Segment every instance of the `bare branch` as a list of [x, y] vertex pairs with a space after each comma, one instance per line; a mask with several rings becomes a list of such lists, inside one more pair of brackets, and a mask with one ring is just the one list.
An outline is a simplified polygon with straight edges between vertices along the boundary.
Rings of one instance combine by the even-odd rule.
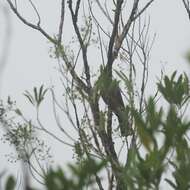
[[76, 65], [72, 66], [72, 65], [68, 59], [67, 54], [66, 56], [65, 52], [61, 52], [62, 54], [61, 53], [62, 58], [64, 61], [67, 67], [67, 68], [69, 71], [75, 82], [77, 86], [83, 90], [84, 90], [85, 93], [89, 94], [89, 87], [87, 87], [87, 86], [79, 77], [76, 72], [74, 68], [75, 66]]
[[189, 0], [182, 0], [183, 3], [189, 18], [190, 20], [190, 7]]
[[134, 21], [134, 17], [136, 13], [138, 8], [139, 0], [134, 0], [133, 7], [129, 18], [127, 22], [123, 28], [123, 30], [120, 36], [118, 36], [118, 38], [115, 44], [114, 50], [115, 54], [116, 58], [117, 56], [119, 51], [122, 45], [123, 41], [125, 38], [128, 32], [133, 21]]
[[113, 52], [113, 48], [116, 36], [118, 35], [118, 30], [119, 18], [121, 13], [121, 9], [123, 2], [123, 0], [118, 0], [117, 3], [115, 11], [114, 22], [114, 23], [111, 36], [110, 38], [108, 50], [108, 54], [107, 56], [108, 60], [107, 64], [108, 68], [109, 71], [108, 71], [111, 76], [112, 65], [115, 57], [115, 52]]
[[[107, 7], [105, 11], [99, 0], [96, 0], [96, 2], [100, 9], [104, 15], [112, 25], [113, 23], [113, 22], [110, 16], [107, 11]], [[106, 8], [106, 5], [105, 6]]]
[[39, 26], [41, 22], [41, 19], [38, 11], [36, 7], [32, 1], [33, 0], [29, 0], [30, 3], [36, 13], [38, 18], [38, 22], [37, 25]]
[[135, 20], [139, 17], [140, 17], [142, 13], [146, 10], [147, 10], [148, 7], [152, 4], [154, 0], [150, 0], [138, 13], [138, 14], [135, 15], [133, 19], [134, 20]]
[[78, 0], [77, 3], [75, 10], [75, 14], [72, 7], [72, 0], [69, 0], [68, 2], [70, 13], [71, 11], [72, 20], [75, 31], [79, 41], [80, 45], [82, 49], [83, 60], [84, 64], [86, 79], [87, 85], [90, 90], [91, 86], [90, 75], [89, 63], [88, 65], [87, 54], [87, 45], [85, 45], [80, 33], [77, 23], [78, 16], [78, 12], [80, 7], [80, 2], [82, 1]]
[[64, 19], [65, 15], [64, 17], [65, 13], [65, 0], [62, 0], [61, 3], [61, 17], [59, 26], [58, 41], [58, 46], [61, 45], [63, 30]]
[[7, 1], [9, 5], [12, 10], [23, 23], [28, 26], [34, 29], [39, 31], [41, 33], [50, 41], [54, 44], [56, 45], [57, 43], [55, 39], [51, 37], [48, 33], [45, 32], [45, 30], [43, 30], [39, 24], [39, 22], [37, 25], [33, 24], [28, 21], [22, 16], [21, 15], [17, 10], [17, 9], [13, 4], [11, 1], [12, 0], [7, 0]]
[[154, 0], [149, 1], [142, 9], [138, 14], [136, 14], [138, 9], [139, 0], [135, 0], [133, 4], [133, 7], [129, 18], [125, 26], [124, 27], [122, 32], [120, 36], [118, 37], [117, 42], [115, 45], [115, 49], [114, 50], [116, 54], [117, 55], [122, 45], [123, 41], [128, 33], [128, 32], [133, 21], [134, 21], [149, 7]]

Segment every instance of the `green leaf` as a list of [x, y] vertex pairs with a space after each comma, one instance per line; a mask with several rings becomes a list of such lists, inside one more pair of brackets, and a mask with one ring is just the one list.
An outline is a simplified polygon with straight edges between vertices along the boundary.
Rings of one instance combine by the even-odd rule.
[[169, 179], [165, 179], [165, 180], [172, 188], [177, 189], [176, 185], [170, 180]]
[[116, 70], [115, 69], [116, 74], [123, 80], [129, 92], [132, 92], [133, 90], [133, 86], [125, 73], [121, 71], [119, 72]]
[[137, 111], [133, 111], [133, 113], [135, 120], [135, 124], [137, 128], [138, 134], [142, 143], [148, 151], [151, 151], [151, 147], [153, 142], [153, 140], [150, 133], [149, 132], [147, 128], [147, 126], [144, 121], [141, 114], [140, 115]]
[[16, 184], [15, 180], [13, 176], [9, 176], [6, 182], [5, 189], [6, 190], [14, 190], [14, 189], [16, 185]]
[[177, 72], [175, 71], [170, 78], [167, 76], [164, 77], [164, 82], [159, 81], [158, 85], [158, 89], [162, 94], [164, 97], [168, 102], [168, 103], [178, 105], [176, 106], [180, 107], [185, 104], [184, 103], [185, 101], [186, 103], [189, 98], [189, 82], [188, 78], [186, 74], [182, 74], [177, 78], [179, 79], [175, 80], [176, 74]]
[[32, 105], [36, 105], [35, 104], [34, 101], [35, 103], [34, 99], [30, 93], [30, 91], [29, 93], [26, 89], [25, 93], [22, 94], [29, 100], [29, 101]]
[[37, 103], [38, 105], [38, 97], [37, 88], [35, 86], [33, 90], [34, 92], [34, 96], [35, 100]]
[[47, 89], [44, 90], [44, 86], [42, 84], [39, 89], [39, 92], [36, 86], [35, 88], [34, 86], [33, 91], [33, 96], [30, 92], [26, 91], [25, 90], [24, 96], [28, 98], [27, 99], [31, 102], [29, 103], [32, 103], [32, 105], [39, 107], [39, 106], [44, 98], [45, 95], [47, 91]]
[[22, 116], [22, 111], [21, 113], [20, 109], [16, 109], [15, 112], [17, 114], [21, 116]]

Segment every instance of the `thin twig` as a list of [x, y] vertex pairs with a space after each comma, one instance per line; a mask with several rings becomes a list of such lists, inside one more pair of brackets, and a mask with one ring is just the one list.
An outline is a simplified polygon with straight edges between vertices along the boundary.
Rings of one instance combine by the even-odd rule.
[[17, 10], [17, 9], [13, 4], [11, 1], [12, 0], [7, 0], [7, 1], [9, 5], [12, 10], [23, 23], [28, 26], [36, 30], [37, 30], [50, 41], [54, 44], [56, 45], [57, 43], [55, 39], [54, 41], [54, 37], [53, 39], [46, 31], [45, 33], [45, 29], [44, 31], [39, 24], [38, 22], [38, 25], [33, 24], [28, 21], [22, 16], [21, 15]]
[[58, 46], [62, 45], [61, 44], [63, 31], [63, 27], [65, 15], [65, 0], [62, 0], [61, 3], [61, 17], [59, 26], [58, 41]]

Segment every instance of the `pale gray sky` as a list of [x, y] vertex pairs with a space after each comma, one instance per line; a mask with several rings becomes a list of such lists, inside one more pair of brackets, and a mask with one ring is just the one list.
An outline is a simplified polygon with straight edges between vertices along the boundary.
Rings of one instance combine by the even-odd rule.
[[[33, 86], [38, 86], [43, 83], [49, 85], [52, 78], [54, 79], [55, 75], [55, 69], [56, 61], [50, 58], [48, 52], [50, 47], [46, 39], [37, 32], [25, 26], [11, 13], [12, 27], [11, 46], [6, 67], [3, 73], [3, 78], [1, 75], [1, 96], [4, 98], [9, 95], [17, 100], [18, 105], [25, 109], [27, 114], [30, 115], [31, 107], [25, 106], [25, 101], [22, 95], [23, 91], [27, 89], [29, 90], [33, 88]], [[184, 56], [190, 45], [189, 37], [190, 31], [190, 24], [184, 8], [180, 0], [155, 0], [155, 2], [151, 7], [147, 13], [151, 16], [151, 28], [150, 33], [157, 34], [156, 40], [153, 47], [150, 65], [150, 93], [151, 91], [151, 85], [153, 85], [156, 80], [155, 76], [159, 76], [161, 69], [164, 65], [166, 71], [169, 72], [176, 70], [181, 72], [188, 69]], [[44, 21], [46, 29], [51, 33], [56, 32], [57, 30], [57, 21], [59, 17], [59, 11], [56, 12], [58, 3], [53, 1], [43, 7], [45, 1], [40, 1], [41, 9]], [[64, 149], [64, 158], [60, 152], [58, 143], [52, 141], [53, 145], [53, 153], [58, 156], [54, 159], [60, 162], [71, 160], [72, 154], [70, 149], [66, 147]], [[5, 168], [9, 167], [9, 169], [16, 166], [14, 164], [10, 164], [4, 156], [8, 151], [12, 152], [9, 146], [0, 143], [1, 150], [0, 155], [0, 159], [2, 164], [0, 164], [0, 171]], [[25, 12], [28, 16], [28, 18], [32, 17], [31, 13], [27, 7], [24, 8]], [[4, 28], [5, 24], [2, 24], [3, 27], [0, 26], [0, 37]], [[3, 23], [3, 17], [0, 17], [0, 24]]]

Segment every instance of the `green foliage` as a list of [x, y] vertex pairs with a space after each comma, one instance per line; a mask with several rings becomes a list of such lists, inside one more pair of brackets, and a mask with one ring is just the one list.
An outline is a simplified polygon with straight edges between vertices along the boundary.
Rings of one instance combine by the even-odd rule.
[[172, 107], [171, 107], [167, 115], [167, 119], [166, 120], [164, 124], [163, 122], [163, 132], [165, 135], [166, 136], [165, 141], [165, 146], [168, 147], [176, 147], [181, 144], [179, 143], [184, 139], [188, 132], [190, 126], [190, 122], [183, 121], [177, 114], [176, 110]]
[[[169, 110], [165, 113], [161, 107], [157, 112], [155, 100], [153, 98], [149, 98], [144, 114], [144, 115], [135, 110], [132, 112], [134, 116], [135, 123], [140, 141], [147, 151], [145, 158], [143, 158], [141, 152], [135, 149], [129, 152], [129, 158], [127, 166], [127, 172], [129, 171], [130, 175], [127, 173], [127, 182], [130, 188], [128, 189], [158, 189], [161, 178], [164, 173], [168, 168], [172, 166], [174, 168], [173, 177], [175, 179], [175, 183], [170, 179], [164, 179], [175, 189], [189, 189], [190, 177], [189, 173], [190, 165], [190, 148], [186, 138], [190, 128], [190, 122], [185, 120], [180, 116], [178, 114], [178, 110], [171, 103]], [[173, 96], [168, 96], [168, 102], [173, 102]], [[177, 100], [180, 106], [184, 100], [183, 98]], [[169, 152], [173, 152], [170, 158], [167, 156], [171, 153]], [[162, 140], [158, 137], [162, 134]], [[135, 188], [137, 184], [137, 188]]]
[[89, 186], [94, 184], [95, 175], [105, 166], [106, 162], [104, 161], [103, 161], [99, 163], [94, 160], [90, 159], [89, 159], [82, 161], [79, 165], [69, 164], [68, 167], [72, 174], [70, 178], [68, 178], [67, 174], [60, 168], [59, 168], [55, 170], [51, 169], [48, 173], [45, 179], [45, 183], [47, 188], [47, 190], [74, 190], [76, 189], [81, 190], [85, 188], [83, 187]]
[[119, 77], [125, 84], [125, 85], [127, 89], [129, 93], [130, 91], [130, 93], [134, 91], [134, 87], [131, 83], [131, 82], [126, 74], [122, 71], [118, 72], [119, 71], [115, 70], [116, 73]]
[[7, 140], [8, 140], [17, 147], [17, 146], [21, 146], [24, 143], [26, 143], [26, 141], [30, 141], [32, 137], [32, 128], [31, 124], [27, 125], [23, 124], [25, 125], [20, 125], [16, 128], [11, 130], [8, 136], [8, 133], [7, 136]]
[[[47, 190], [83, 190], [84, 188], [89, 186], [92, 187], [95, 182], [96, 176], [105, 166], [107, 162], [105, 160], [103, 161], [98, 162], [95, 160], [90, 158], [80, 162], [79, 164], [70, 164], [68, 165], [69, 171], [65, 172], [64, 170], [59, 167], [56, 169], [50, 169], [46, 175], [45, 176], [45, 182], [44, 180], [45, 188]], [[6, 189], [4, 190], [14, 190], [16, 184], [15, 180], [13, 176], [9, 176], [6, 183]], [[71, 176], [69, 177], [68, 172]]]
[[9, 176], [7, 179], [5, 187], [5, 190], [14, 190], [16, 185], [16, 184], [15, 180], [13, 176]]
[[166, 77], [165, 75], [163, 83], [160, 81], [158, 84], [158, 90], [161, 92], [165, 99], [166, 100], [171, 104], [174, 104], [180, 107], [184, 105], [186, 103], [190, 96], [189, 91], [189, 80], [186, 74], [185, 73], [180, 75], [176, 81], [176, 75], [177, 71], [174, 71], [170, 79], [167, 75]]
[[46, 93], [48, 89], [44, 89], [44, 87], [45, 86], [41, 85], [38, 91], [37, 87], [34, 87], [33, 92], [33, 94], [26, 90], [24, 94], [24, 95], [28, 100], [31, 104], [37, 107], [39, 107], [39, 106], [43, 100]]
[[158, 188], [161, 180], [162, 175], [164, 171], [165, 166], [163, 162], [163, 160], [161, 156], [162, 155], [160, 151], [156, 150], [152, 151], [147, 154], [145, 158], [143, 158], [140, 154], [138, 150], [134, 149], [130, 149], [128, 153], [128, 157], [127, 164], [126, 168], [123, 169], [123, 180], [126, 184], [127, 189], [132, 190], [136, 190], [140, 189], [141, 190], [145, 190], [149, 189], [150, 190], [154, 190]]
[[189, 64], [190, 62], [190, 51], [188, 51], [185, 56], [188, 62]]
[[2, 115], [0, 117], [0, 124], [4, 127], [5, 131], [0, 140], [4, 143], [9, 143], [9, 145], [13, 146], [16, 151], [15, 153], [8, 153], [5, 155], [11, 163], [18, 161], [16, 160], [21, 160], [25, 162], [29, 162], [34, 156], [38, 161], [42, 161], [46, 158], [51, 160], [50, 149], [46, 144], [45, 144], [43, 140], [42, 140], [36, 136], [36, 132], [34, 128], [33, 122], [31, 120], [27, 121], [26, 119], [23, 120], [24, 115], [23, 117], [21, 110], [16, 107], [16, 103], [9, 98], [11, 97], [9, 97], [6, 104], [1, 104], [0, 106], [3, 111]]
[[135, 122], [139, 137], [142, 143], [146, 148], [146, 149], [150, 151], [153, 145], [154, 150], [156, 147], [157, 149], [157, 143], [155, 140], [154, 135], [159, 132], [160, 125], [162, 121], [163, 112], [161, 107], [159, 111], [156, 110], [156, 106], [154, 101], [153, 98], [150, 98], [147, 103], [145, 114], [145, 117], [143, 117], [141, 113], [140, 113], [135, 110], [133, 110], [133, 114], [134, 116]]
[[170, 185], [173, 189], [178, 190], [188, 190], [190, 187], [190, 172], [189, 174], [190, 166], [190, 149], [185, 139], [178, 143], [176, 154], [177, 152], [177, 157], [175, 161], [170, 161], [171, 167], [172, 165], [174, 170], [172, 173], [173, 179], [174, 177], [175, 182], [169, 179], [165, 179]]

